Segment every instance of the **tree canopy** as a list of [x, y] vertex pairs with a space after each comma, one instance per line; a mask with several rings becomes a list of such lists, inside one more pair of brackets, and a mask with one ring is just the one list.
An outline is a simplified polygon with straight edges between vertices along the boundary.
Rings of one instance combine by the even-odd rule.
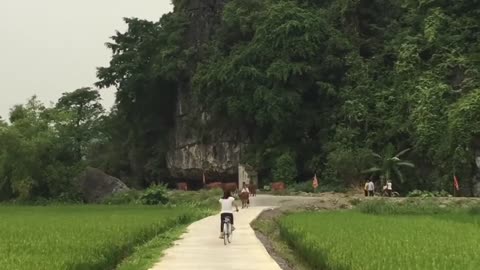
[[[98, 69], [98, 88], [116, 87], [116, 103], [110, 114], [104, 114], [96, 89], [84, 88], [63, 95], [54, 107], [46, 107], [35, 98], [12, 109], [9, 124], [0, 119], [0, 198], [26, 198], [34, 196], [57, 196], [68, 193], [71, 176], [77, 167], [91, 164], [125, 180], [131, 186], [144, 187], [170, 177], [166, 157], [176, 121], [177, 103], [181, 90], [188, 94], [198, 113], [192, 116], [191, 127], [201, 133], [209, 130], [206, 126], [225, 131], [239, 129], [246, 130], [248, 146], [241, 160], [259, 171], [262, 180], [300, 180], [310, 178], [317, 172], [321, 182], [345, 186], [356, 185], [367, 176], [366, 171], [382, 171], [394, 180], [402, 192], [412, 189], [442, 190], [450, 188], [454, 172], [462, 181], [462, 185], [471, 187], [476, 180], [475, 156], [480, 154], [480, 11], [480, 0], [443, 1], [437, 0], [229, 0], [218, 15], [218, 23], [205, 23], [184, 0], [174, 0], [175, 11], [154, 22], [133, 18], [125, 19], [129, 29], [122, 33], [117, 32], [106, 45], [113, 52], [109, 65]], [[210, 31], [200, 41], [191, 31], [202, 22]], [[408, 163], [394, 157], [400, 149], [411, 149], [402, 156]], [[400, 166], [416, 167], [400, 171]]]

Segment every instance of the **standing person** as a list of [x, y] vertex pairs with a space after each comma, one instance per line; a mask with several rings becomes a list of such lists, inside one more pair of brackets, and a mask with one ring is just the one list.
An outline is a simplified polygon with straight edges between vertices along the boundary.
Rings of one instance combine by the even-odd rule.
[[249, 194], [250, 194], [249, 188], [247, 186], [245, 182], [243, 182], [243, 185], [241, 193], [245, 192]]
[[387, 186], [386, 190], [387, 188], [387, 193], [389, 197], [392, 197], [392, 193], [393, 189], [392, 187], [392, 183], [389, 179], [387, 182]]
[[369, 182], [368, 178], [365, 182], [364, 189], [364, 193], [365, 197], [368, 197], [368, 188]]
[[239, 211], [238, 207], [235, 203], [235, 199], [234, 198], [231, 194], [231, 190], [225, 190], [223, 196], [219, 201], [221, 205], [221, 212], [220, 216], [221, 220], [221, 233], [219, 238], [223, 239], [224, 235], [223, 229], [224, 221], [225, 217], [229, 217], [231, 221], [232, 229], [233, 232], [235, 230], [234, 226], [233, 207], [235, 207], [237, 212]]
[[[250, 191], [248, 187], [245, 182], [243, 182], [243, 186], [240, 194], [243, 198], [247, 198], [247, 199], [246, 203], [248, 207], [250, 204], [249, 197], [250, 199]], [[243, 200], [242, 198], [242, 209], [244, 207], [245, 207]]]
[[374, 195], [374, 184], [372, 180], [371, 179], [368, 183], [368, 196], [373, 197]]

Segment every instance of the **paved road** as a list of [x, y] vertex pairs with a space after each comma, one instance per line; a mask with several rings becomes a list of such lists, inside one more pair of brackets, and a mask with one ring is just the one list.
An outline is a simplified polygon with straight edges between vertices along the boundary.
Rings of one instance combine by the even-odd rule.
[[[220, 226], [218, 215], [209, 217], [194, 223], [189, 227], [187, 232], [183, 235], [181, 240], [177, 241], [174, 246], [165, 252], [165, 256], [160, 259], [160, 262], [155, 265], [151, 270], [250, 270], [281, 270], [277, 263], [272, 259], [262, 244], [256, 237], [254, 232], [249, 224], [264, 210], [269, 208], [267, 207], [254, 206], [234, 214], [236, 230], [233, 235], [233, 241], [231, 245], [224, 246], [223, 241], [218, 238]], [[273, 201], [261, 196], [253, 199], [252, 203], [264, 204]]]

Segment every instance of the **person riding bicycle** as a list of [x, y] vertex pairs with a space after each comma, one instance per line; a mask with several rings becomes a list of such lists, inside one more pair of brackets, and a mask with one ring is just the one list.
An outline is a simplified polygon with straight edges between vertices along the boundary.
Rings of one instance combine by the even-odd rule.
[[234, 225], [233, 211], [233, 207], [235, 207], [237, 212], [239, 211], [237, 204], [235, 202], [235, 198], [231, 195], [231, 191], [225, 189], [223, 197], [219, 200], [219, 201], [221, 205], [221, 212], [220, 216], [221, 220], [221, 233], [219, 238], [223, 238], [224, 236], [223, 228], [224, 226], [224, 221], [226, 217], [229, 217], [231, 222], [233, 232], [235, 229], [233, 225]]

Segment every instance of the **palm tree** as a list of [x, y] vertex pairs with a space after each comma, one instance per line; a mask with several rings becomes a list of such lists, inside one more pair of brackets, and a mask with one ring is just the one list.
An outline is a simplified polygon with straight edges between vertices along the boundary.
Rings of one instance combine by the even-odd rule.
[[411, 162], [403, 160], [399, 158], [411, 150], [410, 148], [405, 149], [395, 154], [395, 149], [393, 145], [389, 144], [386, 149], [385, 155], [381, 155], [376, 153], [371, 153], [377, 160], [378, 158], [379, 165], [364, 171], [366, 173], [370, 173], [377, 172], [381, 173], [382, 179], [382, 187], [384, 184], [384, 180], [390, 180], [393, 172], [403, 184], [404, 180], [404, 177], [401, 171], [401, 167], [408, 167], [413, 168], [416, 166]]

